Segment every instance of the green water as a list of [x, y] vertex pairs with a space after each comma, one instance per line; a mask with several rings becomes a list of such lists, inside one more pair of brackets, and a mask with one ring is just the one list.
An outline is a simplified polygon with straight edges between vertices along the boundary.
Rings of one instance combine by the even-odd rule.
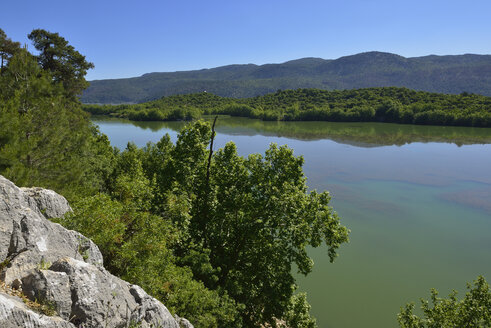
[[[315, 262], [314, 271], [307, 277], [298, 276], [299, 289], [306, 291], [319, 327], [341, 328], [346, 327], [397, 327], [396, 315], [401, 305], [429, 295], [429, 289], [435, 287], [445, 296], [453, 287], [461, 293], [465, 291], [465, 282], [471, 281], [481, 273], [491, 280], [491, 189], [491, 129], [416, 126], [369, 123], [288, 122], [268, 122], [239, 118], [222, 117], [218, 120], [216, 144], [218, 148], [233, 139], [242, 155], [264, 151], [271, 142], [290, 145], [297, 155], [305, 156], [304, 170], [311, 188], [330, 191], [333, 197], [332, 204], [344, 224], [352, 230], [349, 244], [342, 247], [335, 262], [329, 263], [325, 248], [312, 249], [310, 253]], [[150, 141], [157, 141], [167, 132], [174, 139], [183, 122], [134, 122], [93, 118], [103, 133], [107, 134], [113, 145], [123, 148], [129, 140], [141, 146]]]

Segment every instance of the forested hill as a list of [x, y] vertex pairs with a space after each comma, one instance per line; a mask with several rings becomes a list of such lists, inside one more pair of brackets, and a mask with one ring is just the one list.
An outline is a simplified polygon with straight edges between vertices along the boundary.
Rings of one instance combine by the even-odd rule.
[[395, 54], [379, 52], [367, 52], [331, 60], [317, 58], [304, 58], [279, 64], [253, 65], [232, 65], [200, 70], [162, 73], [150, 73], [134, 78], [91, 81], [91, 85], [84, 93], [81, 100], [85, 103], [137, 103], [177, 94], [186, 94], [207, 91], [220, 96], [240, 98], [262, 95], [281, 89], [314, 88], [330, 90], [339, 90], [371, 87], [396, 86], [431, 92], [457, 94], [467, 92], [491, 96], [491, 55], [476, 55], [472, 54], [449, 56], [430, 56], [407, 58]]

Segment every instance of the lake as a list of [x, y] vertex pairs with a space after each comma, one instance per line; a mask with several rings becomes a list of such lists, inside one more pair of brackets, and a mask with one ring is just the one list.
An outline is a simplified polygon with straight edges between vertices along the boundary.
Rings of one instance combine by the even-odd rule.
[[[311, 249], [310, 253], [315, 262], [314, 271], [307, 277], [298, 276], [299, 290], [307, 292], [312, 311], [320, 328], [397, 327], [396, 315], [405, 303], [413, 301], [419, 306], [419, 297], [429, 298], [429, 291], [433, 286], [445, 297], [454, 288], [462, 295], [465, 291], [465, 284], [482, 275], [491, 281], [491, 129], [402, 125], [378, 123], [266, 122], [243, 118], [219, 117], [217, 124], [216, 148], [223, 147], [229, 140], [236, 143], [240, 154], [245, 155], [256, 152], [264, 153], [270, 143], [286, 144], [305, 159], [304, 171], [310, 188], [331, 191], [332, 205], [341, 218], [341, 223], [351, 229], [350, 243], [342, 246], [334, 263], [329, 263], [326, 248]], [[112, 145], [123, 149], [130, 140], [143, 147], [148, 141], [156, 142], [167, 132], [174, 141], [184, 122], [133, 122], [115, 119], [92, 118], [102, 132], [108, 135]]]

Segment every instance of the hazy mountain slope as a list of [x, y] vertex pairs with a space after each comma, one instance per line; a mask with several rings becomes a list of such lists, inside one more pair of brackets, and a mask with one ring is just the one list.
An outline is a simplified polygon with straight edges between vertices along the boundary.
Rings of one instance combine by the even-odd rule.
[[248, 65], [231, 65], [208, 69], [190, 71], [159, 73], [148, 73], [136, 78], [91, 81], [91, 85], [84, 93], [81, 100], [85, 103], [132, 103], [146, 101], [170, 95], [200, 92], [205, 90], [221, 96], [232, 97], [248, 97], [265, 94], [281, 89], [316, 88], [329, 90], [389, 86], [401, 86], [424, 91], [447, 93], [455, 93], [468, 92], [491, 96], [491, 55], [480, 55], [430, 56], [407, 58], [394, 54], [379, 52], [367, 52], [331, 60], [317, 58], [305, 58], [286, 62], [281, 64]]

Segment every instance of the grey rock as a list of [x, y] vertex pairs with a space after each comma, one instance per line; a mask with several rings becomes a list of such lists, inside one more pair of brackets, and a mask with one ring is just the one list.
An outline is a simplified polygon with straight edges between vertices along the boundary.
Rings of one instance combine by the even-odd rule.
[[0, 175], [0, 263], [6, 260], [10, 263], [8, 267], [0, 272], [0, 279], [4, 280], [7, 284], [11, 284], [14, 279], [43, 263], [53, 262], [62, 257], [68, 256], [84, 260], [95, 265], [102, 265], [103, 261], [102, 255], [95, 244], [78, 232], [67, 230], [60, 225], [46, 220], [46, 217], [62, 216], [71, 209], [66, 199], [50, 190], [43, 191], [38, 188], [19, 188]]
[[47, 316], [36, 313], [29, 309], [18, 297], [12, 296], [2, 292], [0, 292], [0, 327], [5, 328], [17, 328], [21, 327], [38, 328], [75, 328], [75, 325], [57, 316]]
[[60, 218], [64, 216], [68, 212], [72, 210], [67, 201], [64, 197], [51, 190], [35, 187], [33, 188], [20, 188], [23, 193], [27, 203], [29, 207], [35, 211], [39, 211], [47, 218]]
[[71, 311], [72, 322], [77, 324], [88, 323], [94, 327], [122, 327], [129, 322], [137, 322], [143, 327], [164, 327], [175, 328], [179, 327], [165, 306], [147, 294], [138, 286], [132, 285], [112, 275], [102, 267], [97, 267], [84, 262], [70, 258], [64, 258], [54, 263], [49, 270], [64, 273], [69, 277], [70, 283], [72, 304]]
[[56, 312], [60, 317], [66, 320], [70, 320], [72, 304], [70, 284], [69, 277], [63, 272], [58, 272], [47, 270], [42, 270], [36, 269], [30, 274], [22, 278], [21, 283], [21, 287], [24, 294], [30, 299], [34, 301], [39, 301], [46, 302], [53, 305]]
[[154, 298], [145, 293], [143, 289], [136, 285], [131, 285], [130, 291], [138, 305], [137, 309], [133, 313], [132, 320], [135, 322], [140, 322], [145, 324], [141, 327], [171, 327], [180, 328], [179, 323], [174, 320], [170, 313], [164, 305]]
[[102, 256], [96, 245], [78, 232], [65, 229], [61, 225], [51, 222], [46, 218], [61, 217], [72, 209], [64, 198], [52, 191], [38, 188], [19, 188], [0, 175], [0, 264], [0, 279], [6, 283], [22, 290], [25, 295], [32, 300], [46, 302], [53, 305], [57, 313], [57, 317], [48, 317], [32, 312], [20, 299], [0, 292], [0, 327], [85, 327], [127, 327], [131, 323], [137, 323], [142, 327], [162, 327], [168, 328], [193, 327], [187, 320], [179, 318], [179, 324], [164, 305], [146, 293], [141, 287], [130, 284], [110, 274], [102, 265]]
[[0, 279], [4, 280], [7, 284], [11, 284], [14, 279], [24, 276], [33, 269], [45, 267], [59, 259], [65, 257], [70, 257], [88, 262], [94, 265], [102, 265], [103, 261], [102, 255], [95, 244], [81, 234], [77, 232], [65, 229], [60, 225], [49, 221], [35, 212], [26, 210], [26, 212], [19, 221], [10, 220], [3, 220], [0, 215], [0, 225], [12, 225], [10, 244], [0, 246], [8, 249], [7, 257], [9, 264], [5, 269], [0, 272]]
[[0, 175], [0, 261], [4, 261], [7, 255], [13, 228], [13, 222], [19, 222], [23, 215], [27, 206], [23, 192], [12, 183]]
[[194, 327], [187, 319], [179, 317], [180, 316], [176, 315], [174, 317], [178, 324], [180, 328], [194, 328]]

